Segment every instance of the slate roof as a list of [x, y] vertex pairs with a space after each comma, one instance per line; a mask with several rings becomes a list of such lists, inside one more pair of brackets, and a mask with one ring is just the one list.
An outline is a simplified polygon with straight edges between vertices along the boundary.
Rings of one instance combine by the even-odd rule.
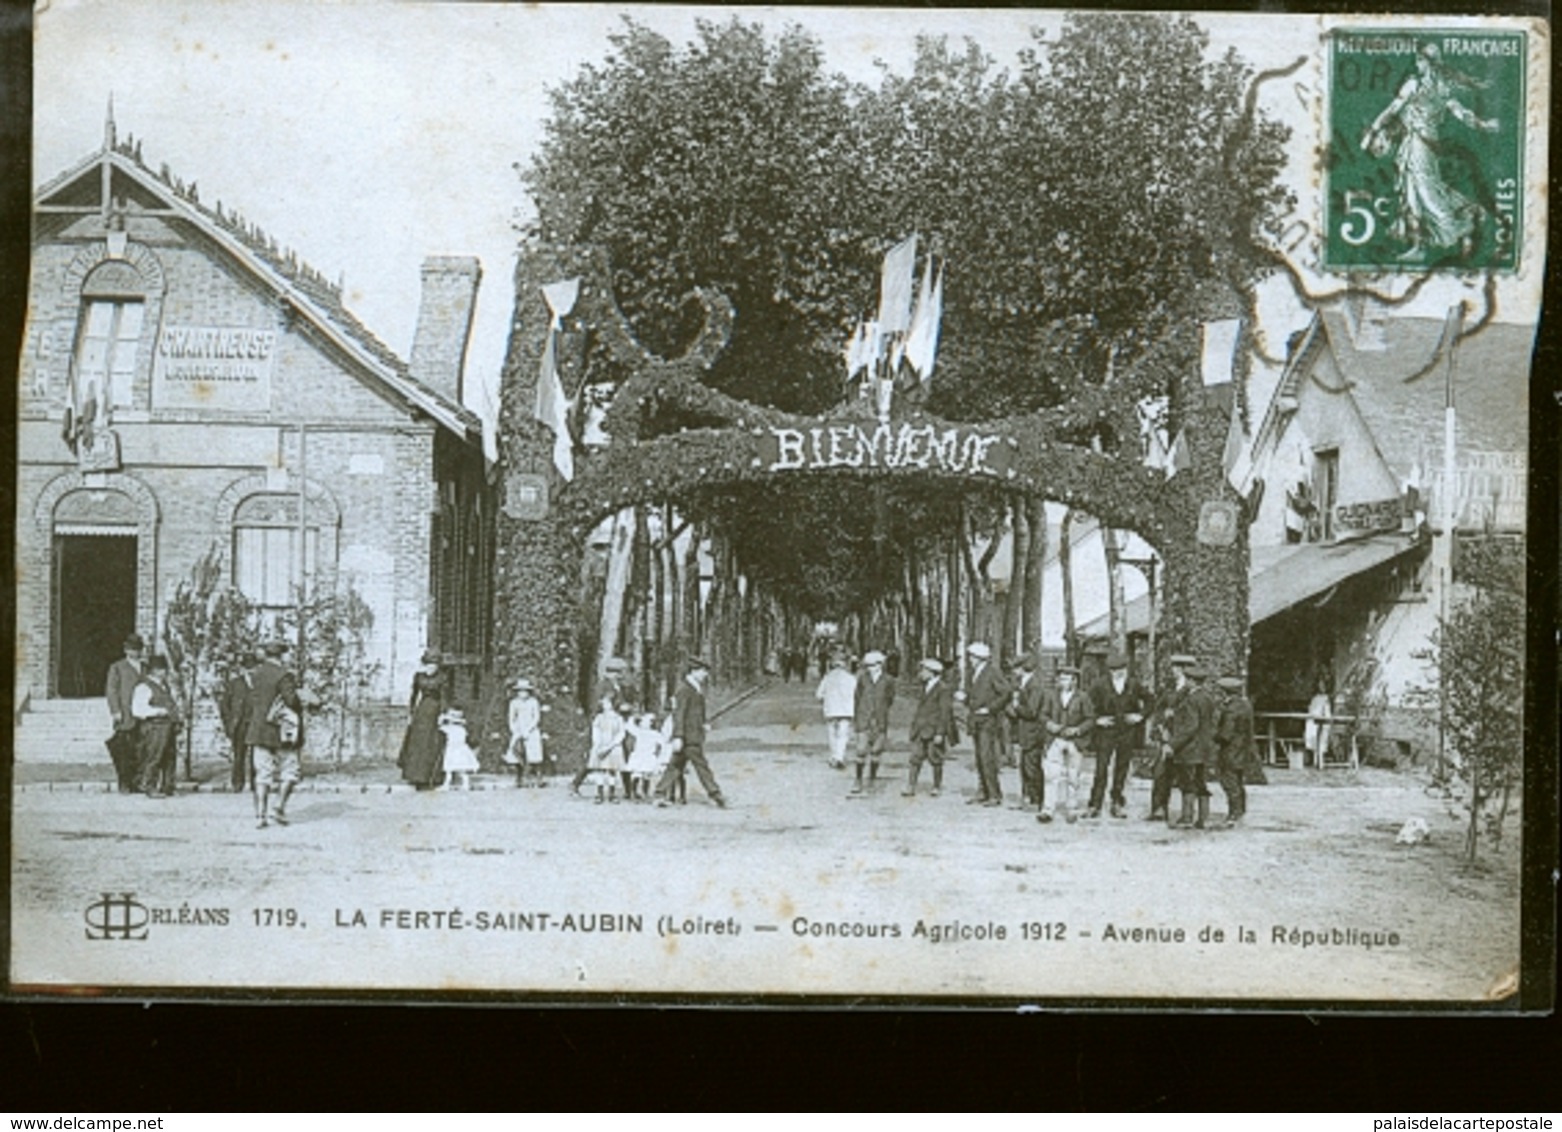
[[34, 202], [42, 202], [60, 192], [105, 161], [159, 197], [215, 242], [232, 252], [280, 296], [288, 300], [330, 337], [337, 337], [385, 387], [462, 439], [480, 443], [482, 422], [476, 413], [411, 375], [407, 362], [373, 333], [342, 303], [340, 287], [255, 225], [244, 220], [235, 212], [202, 204], [194, 182], [187, 185], [164, 166], [155, 174], [141, 161], [140, 145], [123, 144], [99, 151], [49, 181], [35, 193]]

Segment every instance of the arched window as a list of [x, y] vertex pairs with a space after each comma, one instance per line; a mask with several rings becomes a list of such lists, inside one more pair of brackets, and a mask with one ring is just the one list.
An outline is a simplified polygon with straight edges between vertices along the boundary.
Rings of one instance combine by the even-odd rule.
[[79, 418], [104, 418], [110, 409], [134, 406], [133, 382], [146, 309], [146, 287], [138, 271], [128, 263], [109, 259], [94, 269], [83, 282], [81, 293], [82, 306], [74, 362], [74, 400]]
[[[305, 518], [302, 572], [300, 576], [298, 501], [296, 494], [268, 493], [247, 496], [238, 506], [233, 517], [233, 576], [236, 587], [251, 601], [265, 608], [280, 608], [293, 605], [297, 597], [296, 589], [301, 581], [307, 594], [313, 588], [322, 568], [331, 565], [321, 560], [322, 530], [327, 521], [312, 500]], [[333, 552], [332, 540], [327, 540], [327, 553]]]

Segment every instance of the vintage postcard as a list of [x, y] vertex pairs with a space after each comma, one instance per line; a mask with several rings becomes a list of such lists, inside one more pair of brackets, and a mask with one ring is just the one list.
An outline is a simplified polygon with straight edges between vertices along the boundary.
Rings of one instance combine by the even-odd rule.
[[1525, 783], [1557, 753], [1525, 742], [1525, 570], [1530, 378], [1546, 237], [1550, 25], [1530, 17], [813, 8], [54, 0], [36, 11], [32, 268], [19, 390], [9, 964], [10, 993], [639, 996], [801, 1000], [1535, 1009], [1520, 932]]

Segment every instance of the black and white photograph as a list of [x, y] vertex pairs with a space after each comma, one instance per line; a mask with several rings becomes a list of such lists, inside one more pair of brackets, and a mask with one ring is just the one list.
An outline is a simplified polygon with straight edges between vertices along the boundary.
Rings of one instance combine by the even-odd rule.
[[1529, 17], [963, 9], [53, 0], [35, 9], [31, 265], [17, 402], [9, 990], [30, 995], [198, 996], [270, 989], [308, 996], [760, 1001], [1520, 1008], [1526, 776], [1555, 773], [1556, 751], [1526, 741], [1526, 575], [1531, 373], [1546, 251], [1549, 24]]

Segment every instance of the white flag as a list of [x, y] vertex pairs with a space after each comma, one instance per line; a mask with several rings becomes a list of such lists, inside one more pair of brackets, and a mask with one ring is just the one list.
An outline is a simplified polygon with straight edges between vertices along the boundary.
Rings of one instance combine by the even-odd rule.
[[1239, 319], [1226, 319], [1203, 324], [1203, 347], [1201, 363], [1202, 383], [1206, 387], [1227, 384], [1234, 380], [1235, 357], [1241, 324]]
[[943, 271], [939, 272], [936, 282], [932, 279], [931, 256], [925, 269], [911, 328], [907, 336], [905, 351], [908, 360], [924, 382], [930, 378], [934, 368], [940, 333]]
[[880, 333], [886, 335], [905, 331], [910, 327], [914, 270], [918, 237], [915, 233], [886, 253], [882, 268], [881, 293], [878, 322]]
[[535, 418], [554, 433], [553, 461], [560, 475], [567, 481], [573, 478], [573, 444], [568, 421], [568, 403], [557, 366], [556, 339], [564, 318], [573, 309], [578, 293], [580, 280], [576, 278], [542, 286], [541, 291], [550, 313], [550, 320], [540, 369], [534, 413]]

